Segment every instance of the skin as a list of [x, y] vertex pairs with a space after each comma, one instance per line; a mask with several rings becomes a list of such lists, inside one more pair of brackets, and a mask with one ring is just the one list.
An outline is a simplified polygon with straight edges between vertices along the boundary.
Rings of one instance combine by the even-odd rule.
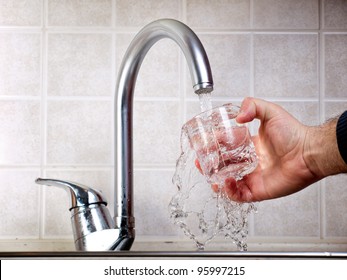
[[[338, 118], [333, 119], [320, 126], [306, 126], [301, 123], [281, 107], [273, 103], [260, 99], [248, 97], [242, 103], [240, 112], [235, 121], [245, 123], [258, 119], [261, 124], [257, 135], [253, 137], [259, 162], [255, 171], [238, 181], [231, 178], [227, 178], [222, 188], [231, 200], [242, 202], [253, 202], [277, 198], [295, 193], [328, 176], [347, 172], [347, 166], [342, 159], [338, 149], [336, 138], [336, 126]], [[218, 185], [211, 185], [214, 190], [218, 190]], [[195, 165], [201, 170], [198, 160]]]

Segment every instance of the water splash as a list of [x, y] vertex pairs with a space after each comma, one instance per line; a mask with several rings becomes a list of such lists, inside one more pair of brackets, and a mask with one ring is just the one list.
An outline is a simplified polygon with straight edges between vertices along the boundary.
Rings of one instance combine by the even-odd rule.
[[[185, 235], [194, 241], [198, 250], [204, 250], [206, 245], [214, 239], [217, 235], [221, 235], [235, 243], [239, 251], [247, 251], [247, 244], [246, 239], [248, 235], [248, 217], [255, 209], [254, 203], [238, 203], [230, 200], [220, 189], [216, 192], [214, 192], [204, 176], [199, 172], [195, 165], [196, 156], [195, 152], [190, 146], [188, 137], [184, 129], [181, 134], [181, 154], [176, 163], [176, 170], [172, 180], [177, 189], [177, 193], [173, 196], [169, 206], [170, 216], [174, 223], [182, 229]], [[209, 94], [200, 96], [201, 109], [205, 110], [212, 107]]]

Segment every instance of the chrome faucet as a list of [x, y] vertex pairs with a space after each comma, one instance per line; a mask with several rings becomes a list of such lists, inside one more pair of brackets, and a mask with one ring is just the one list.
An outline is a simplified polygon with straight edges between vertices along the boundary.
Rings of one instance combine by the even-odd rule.
[[163, 38], [169, 38], [176, 42], [183, 52], [188, 64], [194, 91], [198, 94], [207, 93], [213, 91], [213, 80], [209, 62], [205, 51], [200, 41], [196, 35], [189, 27], [178, 21], [170, 19], [162, 19], [153, 22], [144, 27], [135, 37], [129, 46], [119, 70], [115, 102], [116, 136], [116, 181], [115, 204], [115, 216], [113, 221], [106, 206], [107, 202], [101, 193], [90, 188], [75, 183], [58, 180], [39, 178], [35, 181], [39, 184], [57, 186], [68, 189], [71, 195], [71, 216], [76, 249], [86, 251], [117, 250], [130, 250], [135, 237], [135, 224], [133, 212], [133, 149], [132, 144], [133, 98], [136, 79], [141, 64], [149, 49], [159, 40]]

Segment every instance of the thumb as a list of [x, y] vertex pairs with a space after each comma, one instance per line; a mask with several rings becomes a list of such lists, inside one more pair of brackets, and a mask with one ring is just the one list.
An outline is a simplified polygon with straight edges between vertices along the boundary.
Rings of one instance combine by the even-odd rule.
[[252, 121], [255, 119], [259, 119], [262, 122], [268, 121], [270, 119], [278, 115], [279, 111], [279, 106], [273, 103], [268, 102], [262, 99], [248, 97], [244, 99], [242, 103], [240, 112], [236, 118], [236, 121], [240, 123], [244, 123]]

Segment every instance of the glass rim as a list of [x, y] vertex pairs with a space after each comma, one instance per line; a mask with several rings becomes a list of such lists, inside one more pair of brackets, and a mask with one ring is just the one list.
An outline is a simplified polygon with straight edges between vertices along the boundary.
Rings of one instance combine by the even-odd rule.
[[[203, 118], [203, 115], [207, 114], [205, 113], [216, 111], [216, 110], [222, 108], [229, 107], [238, 108], [237, 113], [239, 113], [241, 107], [232, 103], [226, 103], [221, 105], [213, 107], [210, 109], [199, 113], [194, 116], [187, 121], [183, 124], [182, 128], [186, 126], [189, 123], [195, 119], [199, 118]], [[235, 117], [235, 119], [237, 115], [236, 113]]]

